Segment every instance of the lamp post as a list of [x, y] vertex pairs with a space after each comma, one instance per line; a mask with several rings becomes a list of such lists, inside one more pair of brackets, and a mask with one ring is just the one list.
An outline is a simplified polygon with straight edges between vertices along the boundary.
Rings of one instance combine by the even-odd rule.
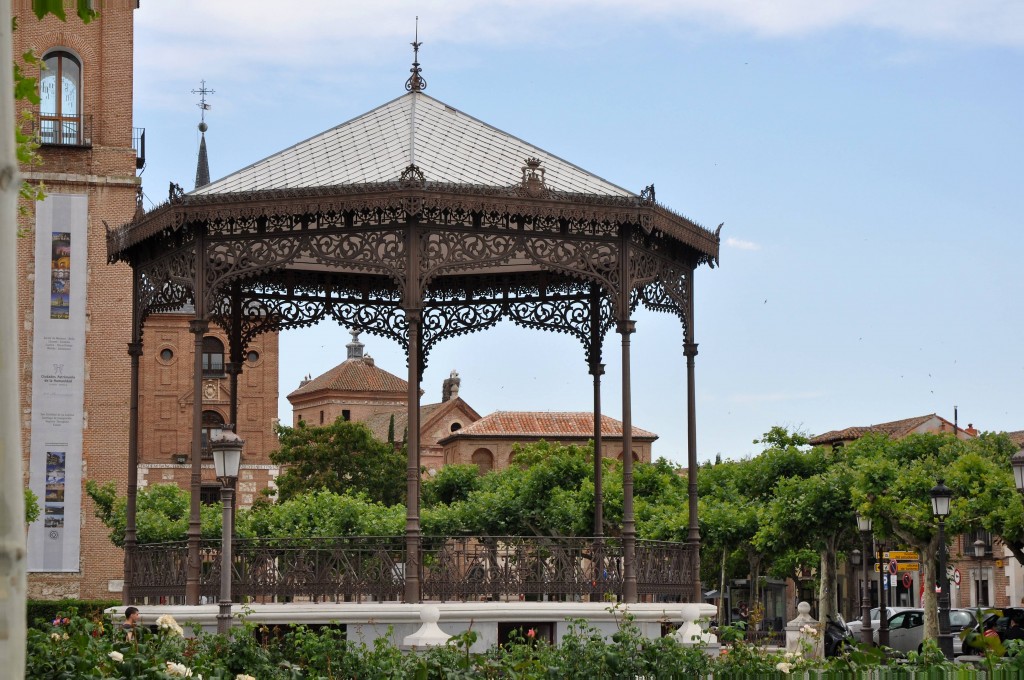
[[220, 494], [222, 505], [221, 574], [219, 610], [217, 615], [218, 633], [225, 634], [229, 633], [232, 623], [231, 606], [232, 546], [233, 527], [231, 510], [234, 490], [233, 483], [238, 476], [241, 454], [244, 442], [236, 433], [224, 429], [216, 439], [211, 439], [210, 446], [214, 460], [216, 474], [222, 485]]
[[987, 604], [987, 594], [983, 599], [982, 578], [982, 564], [986, 549], [986, 543], [979, 537], [973, 544], [973, 552], [978, 562], [976, 606], [980, 607]]
[[879, 571], [878, 592], [879, 598], [879, 646], [884, 647], [888, 647], [889, 643], [889, 634], [886, 590], [884, 586], [888, 577], [884, 560], [884, 542], [878, 541], [876, 549]]
[[864, 557], [862, 567], [861, 614], [862, 621], [861, 636], [863, 644], [872, 646], [872, 629], [870, 621], [870, 603], [868, 597], [868, 585], [870, 581], [870, 573], [869, 568], [871, 560], [866, 558], [871, 552], [870, 543], [872, 527], [872, 518], [862, 515], [858, 512], [856, 516], [858, 529], [861, 536], [863, 549], [862, 553]]
[[939, 646], [946, 658], [952, 661], [953, 657], [953, 644], [950, 632], [950, 604], [949, 581], [947, 573], [947, 554], [944, 530], [945, 519], [950, 514], [950, 504], [952, 493], [949, 488], [945, 486], [942, 479], [930, 492], [933, 516], [938, 519], [939, 527], [939, 580], [940, 588], [938, 608], [939, 640]]

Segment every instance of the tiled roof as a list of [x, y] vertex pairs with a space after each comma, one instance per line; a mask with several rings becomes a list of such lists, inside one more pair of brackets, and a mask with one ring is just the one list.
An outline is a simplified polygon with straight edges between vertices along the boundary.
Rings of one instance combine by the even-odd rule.
[[319, 376], [302, 385], [288, 395], [289, 399], [323, 390], [395, 393], [407, 397], [408, 383], [397, 376], [375, 366], [367, 357], [347, 360]]
[[403, 170], [413, 163], [423, 172], [427, 182], [498, 186], [511, 186], [521, 183], [523, 167], [527, 158], [537, 158], [542, 161], [547, 188], [559, 191], [625, 197], [636, 195], [558, 157], [478, 120], [422, 93], [411, 92], [347, 122], [308, 139], [194, 191], [196, 195], [307, 187], [323, 187], [399, 180]]
[[1024, 430], [1020, 430], [1022, 431], [1006, 432], [1007, 436], [1011, 439], [1012, 442], [1018, 446], [1024, 447]]
[[938, 416], [934, 413], [922, 416], [868, 426], [857, 426], [831, 431], [815, 436], [808, 441], [812, 445], [816, 445], [855, 440], [869, 433], [880, 433], [885, 434], [892, 438], [897, 439], [905, 436], [921, 425]]
[[[401, 442], [407, 427], [408, 419], [408, 412], [405, 408], [391, 412], [383, 412], [372, 415], [363, 422], [367, 425], [379, 441], [387, 441], [391, 418], [393, 414], [395, 421], [394, 430], [395, 442]], [[420, 418], [421, 426], [437, 408], [443, 405], [442, 403], [420, 405]]]
[[[529, 412], [497, 411], [486, 416], [454, 433], [451, 437], [539, 437], [556, 438], [560, 437], [589, 438], [593, 436], [593, 412]], [[603, 437], [622, 437], [622, 422], [607, 416], [602, 416], [601, 427]], [[635, 439], [657, 439], [657, 434], [633, 426], [633, 435]]]

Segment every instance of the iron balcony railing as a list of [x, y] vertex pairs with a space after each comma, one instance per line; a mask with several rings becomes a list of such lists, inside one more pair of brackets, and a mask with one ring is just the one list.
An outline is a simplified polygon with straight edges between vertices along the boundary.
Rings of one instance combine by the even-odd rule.
[[92, 147], [92, 116], [85, 114], [70, 116], [53, 116], [41, 114], [32, 119], [32, 133], [38, 138], [40, 145]]
[[142, 169], [145, 165], [146, 156], [145, 151], [145, 128], [133, 127], [132, 147], [136, 152], [136, 169]]
[[[615, 600], [621, 598], [623, 581], [623, 551], [619, 538], [489, 536], [485, 537], [424, 537], [422, 545], [422, 597], [427, 600], [452, 601], [483, 600]], [[399, 536], [298, 539], [234, 539], [232, 558], [232, 594], [239, 601], [273, 602], [290, 601], [333, 602], [399, 601], [404, 593], [406, 556], [405, 538]], [[683, 543], [637, 540], [635, 554], [638, 595], [662, 601], [688, 601], [693, 595], [696, 556], [692, 546]], [[137, 545], [129, 556], [129, 599], [134, 602], [180, 602], [184, 599], [187, 568], [187, 543], [183, 542]], [[213, 600], [218, 597], [221, 565], [219, 540], [203, 540], [200, 549], [200, 594]]]

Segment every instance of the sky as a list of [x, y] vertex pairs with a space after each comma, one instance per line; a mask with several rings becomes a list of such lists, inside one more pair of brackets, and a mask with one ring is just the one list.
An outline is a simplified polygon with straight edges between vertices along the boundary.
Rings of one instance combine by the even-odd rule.
[[[767, 3], [733, 0], [454, 0], [351, 2], [308, 0], [289, 9], [268, 0], [145, 0], [136, 12], [135, 121], [147, 130], [147, 165], [142, 175], [147, 208], [166, 200], [169, 181], [193, 189], [198, 145], [199, 83], [213, 90], [206, 115], [211, 178], [216, 179], [405, 94], [417, 15], [425, 93], [634, 192], [655, 183], [658, 201], [711, 230], [723, 222], [720, 267], [698, 269], [695, 285], [697, 447], [699, 460], [745, 457], [761, 450], [754, 441], [776, 424], [810, 434], [934, 413], [986, 431], [1024, 430], [1024, 272], [1024, 4], [1010, 0], [777, 0]], [[454, 368], [462, 378], [460, 395], [482, 415], [498, 410], [592, 411], [592, 384], [581, 345], [566, 336], [507, 325], [440, 343], [432, 352], [423, 378], [424, 404], [440, 401], [442, 381]], [[685, 464], [687, 422], [682, 329], [677, 318], [640, 309], [632, 342], [633, 425], [659, 434], [653, 455]], [[348, 332], [332, 323], [280, 335], [280, 418], [292, 422], [287, 396], [306, 374], [316, 376], [344, 360]], [[621, 418], [620, 337], [612, 331], [604, 343], [603, 412]], [[405, 377], [405, 353], [392, 342], [364, 334], [365, 349], [383, 369]]]

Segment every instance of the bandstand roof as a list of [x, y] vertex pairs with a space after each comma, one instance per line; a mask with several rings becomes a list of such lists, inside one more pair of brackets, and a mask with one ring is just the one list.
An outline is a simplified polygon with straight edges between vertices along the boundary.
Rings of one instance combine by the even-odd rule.
[[520, 182], [523, 163], [528, 158], [538, 158], [547, 172], [545, 181], [548, 188], [556, 191], [622, 197], [635, 195], [552, 154], [487, 124], [421, 92], [413, 91], [351, 120], [305, 140], [192, 192], [197, 195], [349, 185], [393, 181], [410, 165], [416, 165], [430, 182], [470, 185], [509, 186]]

